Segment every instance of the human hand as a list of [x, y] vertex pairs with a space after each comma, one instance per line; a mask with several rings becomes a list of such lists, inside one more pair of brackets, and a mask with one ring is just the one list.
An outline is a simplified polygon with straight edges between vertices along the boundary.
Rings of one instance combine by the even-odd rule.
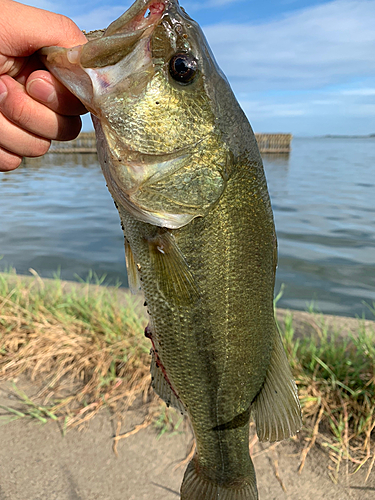
[[81, 120], [79, 116], [87, 111], [76, 97], [74, 96], [48, 72], [35, 54], [36, 51], [45, 46], [56, 46], [69, 47], [85, 44], [86, 38], [75, 24], [67, 17], [24, 5], [10, 0], [0, 0], [0, 171], [9, 171], [18, 167], [24, 156], [34, 157], [43, 155], [48, 151], [51, 140], [71, 140], [77, 136], [81, 128]]

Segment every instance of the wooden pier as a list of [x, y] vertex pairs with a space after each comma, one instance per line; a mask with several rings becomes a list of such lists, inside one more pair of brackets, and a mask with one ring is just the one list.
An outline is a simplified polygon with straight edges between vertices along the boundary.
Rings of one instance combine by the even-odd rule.
[[257, 141], [260, 153], [273, 154], [286, 154], [290, 153], [291, 149], [292, 134], [281, 134], [283, 133], [275, 134], [259, 133], [255, 133], [255, 137]]
[[[96, 153], [96, 147], [95, 132], [82, 132], [76, 139], [66, 142], [56, 141], [52, 141], [52, 144], [49, 153]], [[291, 148], [292, 134], [270, 134], [256, 133], [255, 136], [261, 153], [266, 154], [286, 154], [290, 153]]]
[[49, 150], [49, 153], [96, 153], [96, 143], [95, 132], [81, 132], [77, 138], [71, 141], [53, 141]]

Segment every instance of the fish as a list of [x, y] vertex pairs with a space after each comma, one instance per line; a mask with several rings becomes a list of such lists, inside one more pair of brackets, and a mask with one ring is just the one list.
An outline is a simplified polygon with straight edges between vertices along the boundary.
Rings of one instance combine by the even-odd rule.
[[130, 288], [143, 290], [150, 320], [144, 334], [151, 340], [151, 372], [153, 389], [167, 403], [189, 416], [196, 442], [196, 452], [186, 469], [181, 487], [181, 500], [254, 500], [258, 498], [255, 470], [249, 452], [249, 421], [254, 418], [259, 441], [278, 441], [292, 436], [301, 428], [302, 422], [297, 390], [274, 318], [273, 300], [277, 262], [277, 243], [273, 215], [261, 158], [252, 129], [215, 59], [200, 27], [175, 0], [136, 0], [134, 4], [105, 30], [92, 34], [86, 44], [72, 48], [50, 47], [41, 49], [40, 56], [46, 66], [91, 112], [97, 139], [98, 156], [108, 188], [119, 212], [125, 239], [125, 254]]

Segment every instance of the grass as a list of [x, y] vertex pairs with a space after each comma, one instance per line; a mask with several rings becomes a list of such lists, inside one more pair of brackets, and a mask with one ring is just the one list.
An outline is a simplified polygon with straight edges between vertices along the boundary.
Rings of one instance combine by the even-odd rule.
[[[35, 398], [44, 406], [48, 405], [48, 412], [63, 421], [66, 429], [82, 424], [104, 407], [120, 411], [132, 405], [139, 398], [149, 402], [152, 398], [149, 370], [149, 342], [141, 335], [146, 323], [138, 301], [130, 295], [124, 296], [118, 289], [87, 285], [76, 286], [67, 284], [59, 280], [42, 280], [37, 276], [33, 279], [26, 280], [11, 273], [0, 274], [0, 380], [14, 379], [23, 374], [42, 386]], [[25, 398], [17, 394], [18, 399], [26, 402]]]
[[331, 477], [333, 481], [337, 481], [339, 469], [343, 459], [352, 464], [357, 471], [369, 461], [368, 478], [375, 461], [374, 431], [375, 424], [375, 333], [373, 329], [366, 326], [364, 320], [358, 320], [355, 333], [342, 334], [341, 330], [329, 328], [323, 315], [314, 314], [311, 326], [314, 334], [301, 336], [294, 330], [292, 313], [287, 313], [280, 327], [284, 338], [284, 343], [299, 390], [299, 394], [305, 422], [309, 432], [305, 438], [306, 444], [302, 453], [300, 471], [303, 468], [307, 454], [314, 445], [318, 444], [329, 451], [336, 465]]
[[25, 392], [21, 390], [14, 384], [13, 385], [14, 393], [23, 404], [25, 409], [24, 411], [17, 410], [16, 408], [0, 405], [0, 408], [6, 411], [9, 415], [5, 415], [0, 417], [3, 423], [8, 423], [14, 420], [21, 418], [28, 418], [35, 419], [41, 423], [45, 424], [50, 419], [54, 420], [58, 420], [58, 417], [52, 412], [50, 407], [42, 406], [37, 404], [28, 397]]
[[[150, 343], [143, 334], [146, 321], [140, 300], [118, 289], [86, 284], [74, 285], [58, 280], [42, 280], [36, 275], [31, 280], [8, 273], [0, 274], [0, 381], [15, 380], [24, 373], [41, 389], [31, 398], [14, 386], [14, 392], [20, 405], [15, 408], [0, 405], [0, 422], [23, 418], [31, 418], [40, 422], [53, 419], [58, 421], [63, 432], [85, 423], [104, 407], [121, 417], [126, 409], [141, 402], [147, 406], [147, 425], [154, 421], [160, 436], [167, 430], [179, 432], [180, 420], [161, 407], [150, 387], [149, 362]], [[336, 481], [341, 462], [351, 463], [354, 471], [367, 466], [367, 478], [375, 464], [375, 332], [359, 319], [355, 332], [347, 335], [329, 325], [324, 316], [315, 314], [310, 317], [308, 334], [302, 335], [295, 325], [293, 314], [289, 313], [278, 323], [298, 386], [304, 416], [305, 428], [302, 434], [304, 445], [301, 456], [301, 469], [312, 446], [320, 446], [327, 450], [335, 463], [331, 478]], [[123, 437], [119, 425], [114, 444]]]

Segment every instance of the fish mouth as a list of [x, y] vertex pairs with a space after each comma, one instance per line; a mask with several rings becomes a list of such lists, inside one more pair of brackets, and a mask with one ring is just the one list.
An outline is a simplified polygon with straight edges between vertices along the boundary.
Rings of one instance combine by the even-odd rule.
[[[71, 64], [81, 64], [82, 67], [100, 67], [112, 64], [116, 53], [118, 58], [123, 57], [125, 50], [130, 51], [136, 41], [143, 37], [145, 33], [155, 28], [165, 13], [171, 13], [179, 8], [178, 0], [136, 0], [123, 15], [114, 21], [104, 30], [96, 30], [85, 35], [89, 39], [87, 44], [77, 46], [70, 49], [66, 49], [62, 47], [45, 47], [39, 50], [39, 55], [48, 66], [58, 62], [59, 57], [66, 51], [67, 58]], [[109, 38], [104, 45], [103, 38]], [[100, 39], [101, 46], [98, 44]]]
[[[152, 68], [150, 41], [153, 32], [165, 14], [178, 7], [178, 0], [138, 0], [121, 16], [109, 25], [105, 31], [100, 30], [87, 34], [88, 43], [70, 48], [56, 47], [47, 47], [40, 49], [38, 53], [41, 60], [57, 79], [61, 81], [86, 107], [89, 111], [100, 118], [100, 114], [94, 105], [94, 98], [109, 92], [120, 80], [125, 81], [127, 77], [136, 71], [147, 67], [150, 72]], [[107, 68], [118, 68], [113, 70], [109, 72]]]
[[128, 10], [117, 19], [111, 23], [105, 31], [103, 36], [109, 36], [118, 33], [135, 31], [151, 25], [158, 21], [164, 12], [171, 5], [176, 3], [176, 0], [136, 0], [129, 8]]
[[110, 24], [101, 37], [85, 45], [72, 49], [68, 56], [72, 63], [79, 59], [80, 64], [84, 68], [95, 68], [107, 66], [115, 64], [129, 53], [140, 39], [150, 35], [159, 22], [170, 2], [169, 0], [138, 0], [119, 18]]

